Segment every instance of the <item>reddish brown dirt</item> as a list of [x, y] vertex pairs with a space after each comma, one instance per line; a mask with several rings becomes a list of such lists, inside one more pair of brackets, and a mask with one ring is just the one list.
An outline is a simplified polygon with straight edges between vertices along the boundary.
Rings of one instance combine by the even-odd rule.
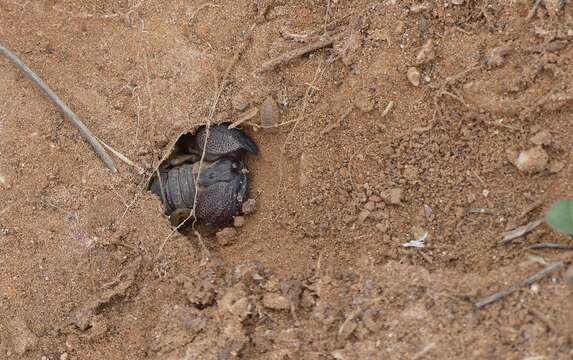
[[[527, 250], [528, 245], [541, 242], [572, 243], [543, 225], [508, 244], [500, 244], [501, 233], [539, 218], [554, 199], [573, 195], [572, 141], [573, 127], [573, 5], [544, 0], [531, 17], [532, 1], [454, 1], [240, 0], [236, 1], [76, 0], [22, 1], [0, 1], [0, 41], [18, 54], [69, 104], [101, 139], [145, 168], [155, 167], [179, 133], [206, 119], [215, 102], [215, 119], [235, 119], [273, 95], [280, 107], [281, 122], [300, 120], [270, 132], [244, 127], [260, 145], [261, 155], [249, 161], [258, 209], [229, 243], [204, 233], [207, 254], [194, 236], [173, 235], [157, 198], [141, 190], [145, 178], [121, 163], [119, 176], [108, 172], [72, 126], [10, 62], [0, 60], [0, 359], [370, 359], [379, 358], [402, 359], [570, 359], [573, 355], [573, 294], [564, 277], [572, 252]], [[285, 32], [322, 34], [324, 30], [344, 33], [343, 40], [259, 75], [257, 71], [266, 60], [303, 45], [285, 37]], [[533, 147], [532, 136], [548, 130], [552, 141], [544, 146], [551, 170], [523, 173], [510, 161], [511, 153]], [[477, 311], [473, 303], [542, 269], [541, 261], [563, 260], [566, 266], [540, 281]], [[429, 233], [424, 249], [405, 248], [401, 245], [425, 230]], [[411, 66], [420, 72], [420, 86], [412, 86], [406, 75]], [[234, 54], [245, 44], [241, 58], [230, 68]], [[476, 208], [488, 208], [488, 214], [473, 213]], [[525, 211], [540, 199], [542, 206]], [[382, 115], [391, 100], [395, 106]]]

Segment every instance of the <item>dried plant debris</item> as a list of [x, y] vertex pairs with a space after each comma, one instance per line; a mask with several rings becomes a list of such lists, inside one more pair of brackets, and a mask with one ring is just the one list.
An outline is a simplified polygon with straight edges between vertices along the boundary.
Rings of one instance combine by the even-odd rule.
[[271, 128], [276, 126], [280, 121], [280, 112], [278, 106], [276, 102], [272, 96], [268, 96], [261, 105], [260, 110], [260, 123], [263, 128]]
[[539, 219], [541, 220], [536, 220], [512, 230], [503, 233], [503, 237], [501, 241], [502, 244], [507, 243], [517, 238], [521, 237], [530, 232], [539, 226], [543, 221], [543, 220]]

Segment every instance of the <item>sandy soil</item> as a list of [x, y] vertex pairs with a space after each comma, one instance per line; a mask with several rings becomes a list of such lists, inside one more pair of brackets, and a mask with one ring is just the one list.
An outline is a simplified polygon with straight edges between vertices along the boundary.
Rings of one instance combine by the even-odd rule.
[[[157, 198], [142, 189], [146, 177], [121, 162], [118, 176], [108, 171], [65, 118], [10, 62], [0, 60], [0, 358], [7, 359], [485, 359], [569, 359], [573, 357], [573, 288], [564, 281], [573, 256], [572, 251], [527, 249], [533, 243], [572, 243], [542, 224], [526, 235], [501, 244], [503, 232], [537, 220], [555, 199], [572, 195], [573, 73], [573, 6], [557, 0], [529, 1], [456, 0], [432, 1], [301, 0], [173, 1], [141, 0], [1, 0], [0, 5], [0, 41], [21, 56], [74, 109], [97, 136], [147, 170], [157, 166], [179, 133], [205, 121], [235, 120], [261, 106], [270, 95], [278, 102], [281, 126], [273, 130], [257, 129], [258, 115], [242, 127], [257, 141], [262, 153], [249, 161], [257, 209], [234, 234], [225, 238], [203, 233], [204, 250], [196, 237], [173, 233]], [[532, 275], [554, 260], [565, 265], [535, 283], [478, 310], [474, 303]], [[264, 62], [321, 39], [327, 33], [335, 43], [260, 73]], [[524, 163], [516, 163], [517, 153], [531, 149], [537, 154]], [[428, 233], [422, 249], [401, 246]]]

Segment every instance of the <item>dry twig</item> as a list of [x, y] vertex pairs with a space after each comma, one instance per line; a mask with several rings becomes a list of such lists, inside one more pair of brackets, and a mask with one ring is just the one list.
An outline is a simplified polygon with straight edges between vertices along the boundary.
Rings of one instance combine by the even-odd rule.
[[332, 36], [327, 36], [305, 46], [289, 51], [270, 60], [264, 63], [258, 71], [260, 73], [272, 70], [279, 65], [287, 63], [294, 59], [309, 53], [332, 45], [335, 41], [339, 40], [343, 37], [344, 33], [340, 33]]
[[542, 249], [548, 249], [569, 250], [573, 250], [573, 245], [564, 244], [552, 243], [540, 243], [536, 244], [533, 244], [529, 246], [528, 245], [528, 249], [533, 249], [537, 250]]
[[475, 303], [475, 306], [480, 309], [511, 294], [517, 291], [521, 288], [528, 286], [542, 279], [565, 265], [562, 261], [556, 261], [558, 262], [553, 262], [546, 266], [545, 268], [529, 277], [511, 286], [511, 287], [491, 295]]
[[61, 100], [45, 82], [24, 63], [11, 51], [0, 44], [0, 54], [3, 55], [17, 67], [38, 87], [42, 90], [45, 94], [66, 116], [79, 131], [82, 136], [98, 156], [111, 171], [116, 173], [117, 169], [114, 162], [98, 140], [73, 111]]
[[505, 244], [530, 232], [540, 225], [543, 221], [540, 219], [533, 221], [525, 225], [503, 233], [503, 238], [500, 242], [501, 244]]

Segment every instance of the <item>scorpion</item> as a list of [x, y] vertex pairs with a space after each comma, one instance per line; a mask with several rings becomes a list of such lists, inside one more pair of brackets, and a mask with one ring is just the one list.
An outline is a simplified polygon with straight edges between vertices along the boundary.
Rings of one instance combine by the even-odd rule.
[[245, 155], [249, 153], [254, 155], [258, 155], [258, 149], [255, 143], [247, 134], [236, 128], [229, 129], [227, 123], [223, 123], [209, 127], [201, 126], [194, 135], [188, 134], [181, 137], [176, 144], [173, 153], [168, 160], [166, 165], [161, 167], [151, 180], [150, 191], [160, 197], [172, 225], [178, 226], [187, 219], [192, 218], [210, 228], [219, 228], [231, 222], [235, 216], [239, 214], [243, 203], [247, 199], [249, 192], [249, 181], [248, 170], [245, 164]]

